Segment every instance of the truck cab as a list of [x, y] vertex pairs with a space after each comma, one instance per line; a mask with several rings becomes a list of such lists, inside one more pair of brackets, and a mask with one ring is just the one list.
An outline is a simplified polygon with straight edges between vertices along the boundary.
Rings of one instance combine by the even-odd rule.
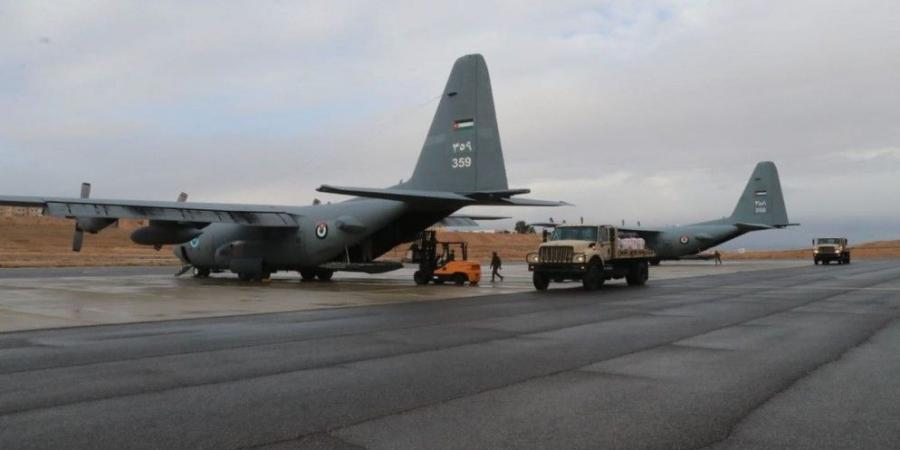
[[540, 245], [536, 252], [529, 253], [526, 258], [529, 269], [533, 274], [533, 282], [536, 289], [545, 291], [551, 281], [558, 282], [569, 280], [581, 281], [586, 291], [600, 288], [606, 280], [626, 278], [629, 285], [643, 285], [647, 282], [649, 261], [657, 256], [654, 252], [646, 248], [644, 240], [637, 236], [621, 231], [613, 225], [562, 225], [555, 228], [548, 241]]
[[851, 260], [849, 247], [847, 238], [839, 237], [820, 237], [812, 240], [812, 245], [814, 264], [828, 264], [832, 261], [836, 261], [839, 264], [850, 264]]

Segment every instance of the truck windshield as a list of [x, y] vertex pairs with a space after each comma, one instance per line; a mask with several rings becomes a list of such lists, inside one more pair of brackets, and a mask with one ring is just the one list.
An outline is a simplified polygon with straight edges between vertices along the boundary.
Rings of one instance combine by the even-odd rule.
[[564, 240], [597, 241], [597, 235], [598, 231], [597, 227], [586, 226], [582, 227], [561, 227], [554, 230], [550, 238], [551, 241]]
[[840, 244], [840, 239], [838, 238], [820, 238], [817, 240], [818, 244]]

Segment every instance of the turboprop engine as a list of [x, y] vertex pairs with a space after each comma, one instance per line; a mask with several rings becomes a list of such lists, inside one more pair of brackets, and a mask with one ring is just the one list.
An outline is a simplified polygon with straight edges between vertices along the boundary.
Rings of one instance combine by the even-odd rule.
[[135, 230], [131, 235], [131, 240], [137, 244], [146, 245], [151, 245], [157, 247], [163, 245], [177, 244], [187, 242], [201, 234], [202, 230], [194, 226], [190, 225], [179, 224], [163, 222], [151, 222], [150, 225]]
[[[89, 233], [94, 234], [111, 225], [117, 221], [116, 219], [81, 217], [76, 217], [75, 228], [73, 238], [72, 250], [78, 253], [81, 249], [83, 244], [83, 235], [85, 231]], [[91, 187], [90, 183], [82, 183], [81, 187], [80, 198], [87, 200], [90, 196]]]

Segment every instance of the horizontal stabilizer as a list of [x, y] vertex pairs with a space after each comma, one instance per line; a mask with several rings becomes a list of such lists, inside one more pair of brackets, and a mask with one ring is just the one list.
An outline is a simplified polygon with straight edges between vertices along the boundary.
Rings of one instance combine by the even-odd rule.
[[733, 225], [740, 230], [745, 232], [763, 230], [771, 229], [776, 228], [775, 226], [763, 224], [755, 223], [736, 223]]
[[389, 189], [346, 187], [323, 185], [316, 190], [320, 192], [390, 200], [401, 201], [450, 201], [464, 203], [475, 203], [472, 199], [462, 195], [450, 192], [398, 189]]
[[320, 192], [408, 202], [457, 202], [463, 204], [459, 206], [478, 205], [517, 206], [563, 206], [571, 205], [565, 202], [525, 199], [509, 198], [513, 195], [530, 192], [526, 189], [461, 193], [439, 191], [417, 190], [390, 188], [386, 189], [372, 188], [346, 187], [323, 185], [316, 190]]
[[506, 216], [501, 216], [479, 215], [453, 215], [448, 218], [453, 218], [468, 219], [478, 221], [483, 221], [500, 220], [509, 219], [512, 217]]
[[483, 203], [486, 204], [498, 205], [521, 206], [553, 207], [562, 206], [574, 206], [573, 204], [562, 201], [553, 201], [533, 199], [509, 198], [499, 200], [495, 203]]
[[510, 217], [500, 216], [466, 215], [453, 215], [447, 217], [436, 223], [436, 225], [447, 227], [474, 227], [479, 225], [476, 221], [502, 220], [505, 219], [510, 219]]

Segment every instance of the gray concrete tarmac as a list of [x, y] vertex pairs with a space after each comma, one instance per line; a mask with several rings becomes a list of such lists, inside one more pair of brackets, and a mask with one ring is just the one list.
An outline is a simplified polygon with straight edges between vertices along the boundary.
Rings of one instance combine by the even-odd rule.
[[6, 333], [0, 333], [0, 448], [723, 448], [899, 448], [900, 439], [900, 263], [862, 262], [846, 266], [811, 266], [662, 280], [639, 289], [616, 284], [590, 294], [575, 288], [374, 306]]

